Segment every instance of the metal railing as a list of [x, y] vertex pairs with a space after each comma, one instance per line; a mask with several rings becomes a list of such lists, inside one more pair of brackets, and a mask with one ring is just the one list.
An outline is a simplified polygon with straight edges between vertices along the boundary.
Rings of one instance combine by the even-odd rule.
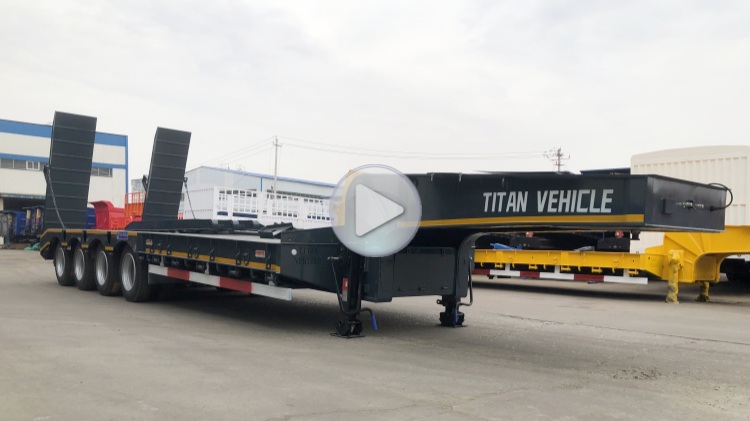
[[[330, 200], [313, 198], [285, 193], [260, 192], [255, 190], [237, 189], [230, 189], [214, 186], [192, 188], [184, 194], [180, 206], [180, 213], [187, 219], [192, 219], [194, 214], [196, 219], [230, 219], [245, 220], [254, 219], [265, 225], [276, 223], [291, 223], [298, 228], [312, 228], [330, 226]], [[192, 205], [192, 212], [186, 199], [185, 194], [189, 194]]]

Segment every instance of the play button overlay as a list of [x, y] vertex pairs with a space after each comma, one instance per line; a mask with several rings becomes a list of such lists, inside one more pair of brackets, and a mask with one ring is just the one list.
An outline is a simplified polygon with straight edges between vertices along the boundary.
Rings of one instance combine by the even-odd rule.
[[355, 187], [355, 235], [362, 236], [381, 226], [404, 213], [403, 207], [364, 185], [360, 184]]
[[413, 238], [418, 228], [421, 217], [421, 204], [419, 195], [413, 183], [404, 175], [393, 168], [381, 165], [366, 165], [350, 171], [336, 186], [331, 197], [331, 219], [334, 232], [339, 240], [351, 251], [366, 257], [381, 257], [391, 255], [405, 248]]

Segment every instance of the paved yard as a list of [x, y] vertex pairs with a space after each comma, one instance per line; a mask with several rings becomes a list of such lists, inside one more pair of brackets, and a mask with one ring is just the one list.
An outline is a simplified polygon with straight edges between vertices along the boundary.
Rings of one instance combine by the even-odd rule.
[[0, 418], [11, 420], [209, 420], [326, 420], [348, 418], [363, 420], [614, 419], [745, 420], [750, 412], [750, 294], [721, 284], [712, 291], [714, 302], [706, 304], [691, 301], [698, 289], [683, 287], [679, 306], [662, 303], [666, 285], [630, 286], [511, 280], [482, 281], [476, 288], [476, 305], [465, 310], [468, 328], [438, 328], [435, 298], [396, 299], [393, 303], [375, 305], [380, 331], [366, 325], [367, 338], [346, 340], [329, 336], [339, 311], [333, 295], [309, 291], [295, 291], [292, 303], [201, 288], [182, 291], [166, 301], [140, 304], [57, 286], [51, 265], [33, 252], [2, 250], [0, 258]]

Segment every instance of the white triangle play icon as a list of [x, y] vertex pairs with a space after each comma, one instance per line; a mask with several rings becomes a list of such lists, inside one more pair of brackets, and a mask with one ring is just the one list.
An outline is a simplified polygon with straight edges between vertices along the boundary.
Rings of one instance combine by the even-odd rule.
[[398, 204], [362, 184], [358, 184], [355, 189], [355, 235], [362, 236], [379, 227], [404, 213], [404, 208]]

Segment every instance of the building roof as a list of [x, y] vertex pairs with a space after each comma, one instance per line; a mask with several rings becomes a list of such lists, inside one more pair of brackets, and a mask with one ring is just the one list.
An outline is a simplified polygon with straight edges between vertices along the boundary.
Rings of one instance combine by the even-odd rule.
[[620, 167], [622, 168], [599, 169], [595, 169], [581, 170], [580, 173], [586, 175], [605, 175], [626, 174], [630, 174], [632, 170], [628, 167]]
[[[193, 169], [186, 171], [189, 172], [198, 170], [202, 168], [237, 174], [251, 176], [268, 179], [273, 179], [275, 176], [267, 174], [224, 168], [208, 166], [200, 166]], [[335, 184], [321, 182], [288, 177], [278, 176], [278, 180], [283, 181], [295, 182], [319, 186], [335, 188]]]
[[[52, 132], [52, 126], [48, 125], [33, 123], [21, 122], [12, 120], [0, 119], [0, 132], [39, 137], [51, 138]], [[107, 133], [95, 131], [95, 143], [100, 144], [126, 147], [127, 143], [127, 135]]]

